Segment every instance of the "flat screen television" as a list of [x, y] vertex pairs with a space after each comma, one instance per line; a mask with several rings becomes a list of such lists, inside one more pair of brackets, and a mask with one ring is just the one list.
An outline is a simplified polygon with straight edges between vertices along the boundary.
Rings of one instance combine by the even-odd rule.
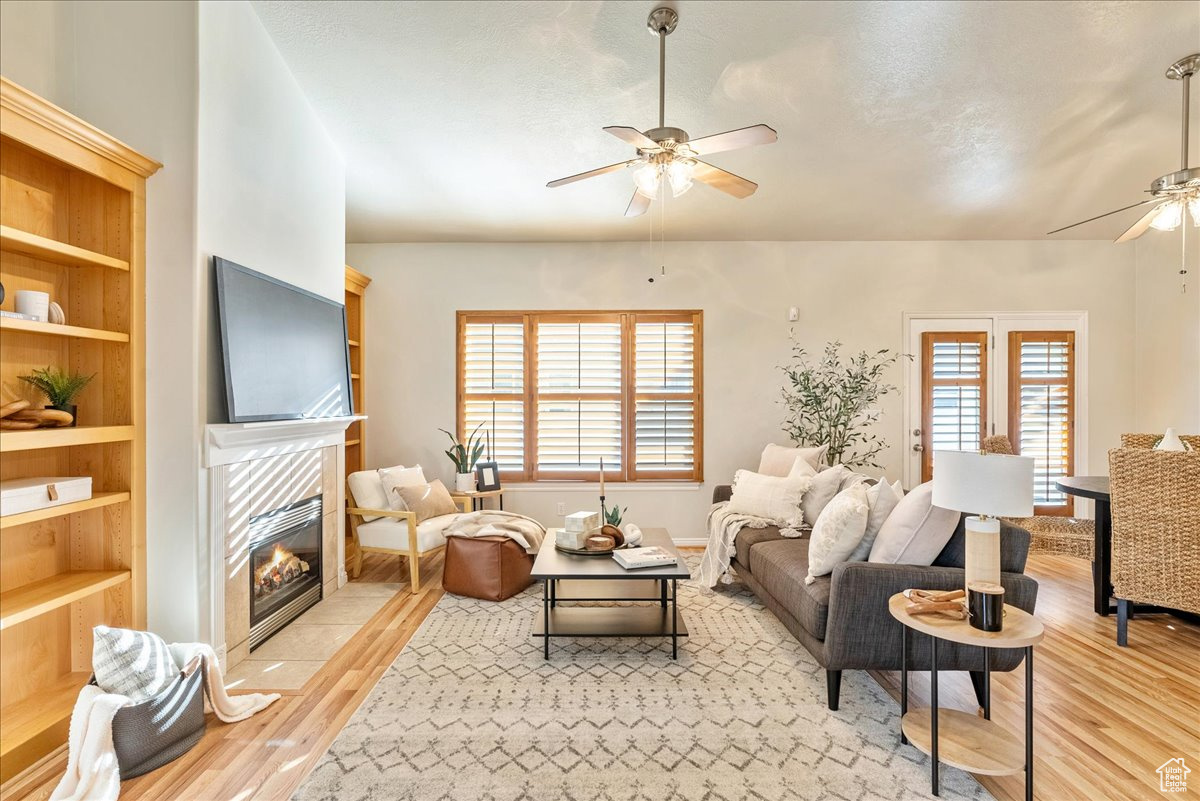
[[345, 306], [336, 302], [219, 257], [214, 257], [228, 419], [231, 423], [348, 416], [353, 414]]

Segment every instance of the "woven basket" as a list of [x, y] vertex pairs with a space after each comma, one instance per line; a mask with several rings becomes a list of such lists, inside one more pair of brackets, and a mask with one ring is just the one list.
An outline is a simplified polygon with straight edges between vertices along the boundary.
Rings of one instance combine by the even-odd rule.
[[1120, 599], [1200, 614], [1200, 497], [1195, 490], [1200, 484], [1200, 450], [1189, 452], [1171, 452], [1150, 450], [1140, 447], [1126, 447], [1109, 451], [1112, 531], [1112, 580], [1115, 596]]
[[[147, 773], [172, 761], [188, 751], [199, 742], [205, 731], [203, 665], [188, 675], [181, 674], [169, 688], [154, 698], [122, 708], [117, 711], [112, 723], [112, 735], [121, 779], [125, 780]], [[90, 683], [96, 684], [94, 676]]]

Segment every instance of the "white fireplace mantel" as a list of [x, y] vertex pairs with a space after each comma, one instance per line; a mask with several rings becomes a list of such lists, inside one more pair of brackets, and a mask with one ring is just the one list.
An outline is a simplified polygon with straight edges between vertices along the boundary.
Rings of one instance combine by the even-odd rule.
[[204, 466], [208, 468], [341, 444], [344, 440], [344, 432], [351, 423], [367, 419], [364, 415], [353, 416], [229, 424], [211, 424], [206, 426], [203, 451]]

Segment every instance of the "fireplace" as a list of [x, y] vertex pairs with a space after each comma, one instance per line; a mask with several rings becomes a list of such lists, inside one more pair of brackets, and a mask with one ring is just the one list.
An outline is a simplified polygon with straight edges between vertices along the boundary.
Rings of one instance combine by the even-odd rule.
[[251, 651], [320, 600], [322, 595], [322, 496], [317, 495], [250, 518], [248, 570], [250, 585], [250, 624], [249, 647]]

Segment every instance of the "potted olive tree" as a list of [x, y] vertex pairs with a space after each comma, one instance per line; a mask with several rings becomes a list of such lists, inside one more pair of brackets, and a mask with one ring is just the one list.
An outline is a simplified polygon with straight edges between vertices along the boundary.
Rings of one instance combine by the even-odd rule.
[[873, 429], [881, 414], [877, 406], [880, 398], [896, 391], [896, 387], [884, 380], [888, 371], [899, 359], [912, 357], [885, 349], [872, 352], [866, 351], [844, 358], [840, 354], [841, 342], [827, 343], [821, 359], [811, 363], [804, 348], [795, 345], [791, 362], [781, 367], [786, 377], [781, 397], [788, 414], [782, 429], [799, 445], [830, 445], [827, 454], [828, 465], [840, 464], [880, 468], [876, 458], [889, 446]]
[[483, 424], [481, 423], [470, 435], [465, 444], [460, 442], [452, 433], [444, 429], [438, 429], [449, 437], [452, 447], [444, 452], [455, 465], [456, 472], [455, 485], [457, 492], [473, 492], [476, 487], [476, 478], [474, 469], [484, 449], [483, 439], [478, 436], [479, 431]]
[[22, 380], [40, 390], [47, 398], [48, 408], [69, 413], [72, 417], [71, 426], [75, 426], [78, 420], [77, 407], [74, 401], [95, 376], [65, 371], [61, 369], [48, 366], [45, 368], [35, 369], [31, 375], [21, 376]]

